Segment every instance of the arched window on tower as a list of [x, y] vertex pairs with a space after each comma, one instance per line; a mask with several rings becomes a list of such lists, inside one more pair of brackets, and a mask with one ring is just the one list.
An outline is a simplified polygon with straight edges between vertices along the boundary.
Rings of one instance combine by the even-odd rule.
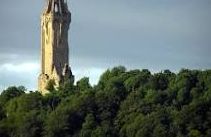
[[59, 12], [59, 7], [57, 3], [55, 3], [54, 8], [54, 12], [57, 13]]

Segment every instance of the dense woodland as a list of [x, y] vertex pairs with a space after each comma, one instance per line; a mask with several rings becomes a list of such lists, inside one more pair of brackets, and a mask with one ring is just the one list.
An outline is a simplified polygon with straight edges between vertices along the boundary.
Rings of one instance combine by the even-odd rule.
[[91, 86], [89, 82], [89, 78], [83, 78], [74, 85], [71, 82], [67, 81], [57, 89], [54, 89], [53, 82], [49, 82], [47, 88], [51, 93], [43, 96], [38, 92], [29, 92], [25, 93], [25, 88], [21, 86], [19, 87], [10, 87], [2, 92], [0, 96], [0, 137], [211, 137], [211, 70], [191, 70], [183, 69], [176, 74], [168, 70], [153, 74], [148, 69], [127, 71], [124, 67], [120, 66], [108, 70], [102, 74], [97, 85]]

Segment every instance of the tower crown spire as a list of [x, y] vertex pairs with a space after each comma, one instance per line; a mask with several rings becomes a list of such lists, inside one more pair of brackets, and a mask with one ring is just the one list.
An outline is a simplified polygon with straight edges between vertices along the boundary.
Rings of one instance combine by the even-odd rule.
[[44, 13], [44, 14], [53, 13], [64, 14], [69, 13], [68, 9], [67, 0], [48, 0], [47, 3], [47, 7]]

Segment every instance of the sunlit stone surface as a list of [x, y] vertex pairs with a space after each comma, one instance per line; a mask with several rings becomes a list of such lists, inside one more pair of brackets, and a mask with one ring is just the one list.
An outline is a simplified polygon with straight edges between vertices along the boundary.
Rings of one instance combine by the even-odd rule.
[[67, 1], [63, 0], [48, 0], [47, 6], [46, 7], [41, 17], [41, 73], [39, 77], [38, 84], [38, 89], [42, 94], [46, 94], [48, 92], [45, 88], [48, 83], [49, 80], [54, 80], [56, 85], [57, 86], [65, 80], [67, 79], [74, 80], [71, 70], [69, 66], [69, 62], [68, 35], [68, 31], [71, 20], [71, 14], [69, 10], [68, 9]]

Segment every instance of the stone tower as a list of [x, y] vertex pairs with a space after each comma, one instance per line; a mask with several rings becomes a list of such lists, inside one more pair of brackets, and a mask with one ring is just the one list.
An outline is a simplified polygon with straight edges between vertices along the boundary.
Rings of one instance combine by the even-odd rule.
[[66, 80], [66, 79], [73, 80], [74, 78], [72, 74], [71, 70], [69, 66], [69, 58], [68, 37], [68, 33], [69, 27], [71, 20], [71, 14], [69, 10], [68, 9], [67, 1], [65, 0], [48, 0], [46, 9], [44, 11], [41, 17], [41, 73], [38, 80], [38, 90], [43, 94], [47, 93], [46, 87], [50, 79], [54, 81], [56, 86], [57, 86]]

